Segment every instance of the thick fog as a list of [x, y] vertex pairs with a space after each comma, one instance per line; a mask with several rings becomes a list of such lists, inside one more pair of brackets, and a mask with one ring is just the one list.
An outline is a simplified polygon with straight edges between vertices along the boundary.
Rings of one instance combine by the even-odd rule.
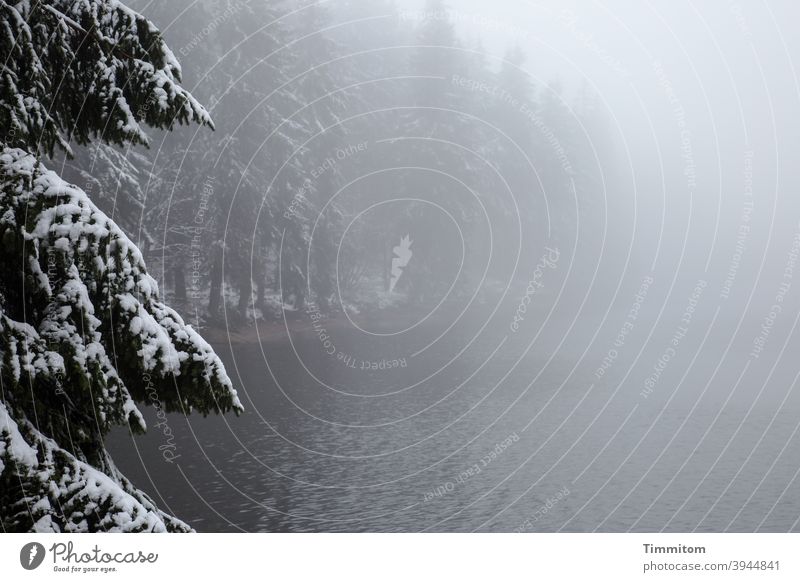
[[[210, 111], [216, 130], [192, 127], [154, 136], [128, 225], [166, 295], [222, 352], [248, 409], [241, 420], [188, 420], [181, 439], [182, 474], [151, 477], [154, 493], [211, 529], [362, 530], [798, 530], [797, 452], [800, 290], [800, 105], [798, 8], [795, 2], [649, 2], [403, 1], [239, 3], [221, 2], [132, 3], [159, 26], [184, 67], [184, 83]], [[204, 501], [204, 510], [179, 494], [187, 478]], [[125, 466], [130, 475], [160, 461], [145, 454]], [[161, 437], [148, 435], [140, 446], [154, 456]], [[557, 496], [544, 517], [536, 508]]]

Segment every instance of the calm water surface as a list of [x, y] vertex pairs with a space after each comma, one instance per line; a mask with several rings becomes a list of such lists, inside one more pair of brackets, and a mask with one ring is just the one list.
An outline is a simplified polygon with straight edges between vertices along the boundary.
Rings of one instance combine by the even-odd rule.
[[597, 372], [627, 314], [620, 311], [570, 329], [571, 314], [532, 317], [517, 334], [508, 327], [461, 320], [440, 340], [434, 341], [455, 319], [429, 317], [410, 332], [400, 333], [402, 317], [375, 316], [356, 321], [364, 332], [342, 322], [325, 322], [329, 345], [301, 314], [297, 331], [272, 332], [257, 343], [217, 346], [240, 390], [247, 411], [240, 417], [169, 415], [177, 459], [167, 464], [158, 450], [168, 441], [156, 428], [133, 440], [124, 430], [109, 436], [109, 447], [121, 470], [163, 506], [201, 531], [725, 531], [784, 531], [800, 529], [798, 402], [793, 386], [795, 372], [785, 361], [771, 374], [757, 362], [744, 371], [745, 354], [724, 340], [734, 322], [697, 320], [645, 398], [641, 390], [670, 341], [672, 330], [649, 335], [647, 326], [632, 330], [602, 375]]

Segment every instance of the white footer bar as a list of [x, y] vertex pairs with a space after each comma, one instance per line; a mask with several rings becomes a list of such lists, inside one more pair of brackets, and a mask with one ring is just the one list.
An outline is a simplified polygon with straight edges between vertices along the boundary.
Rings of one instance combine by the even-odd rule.
[[800, 536], [793, 534], [225, 534], [147, 535], [125, 534], [48, 535], [0, 534], [0, 570], [3, 580], [95, 580], [134, 581], [195, 577], [199, 580], [314, 580], [337, 581], [518, 580], [737, 580], [800, 580]]

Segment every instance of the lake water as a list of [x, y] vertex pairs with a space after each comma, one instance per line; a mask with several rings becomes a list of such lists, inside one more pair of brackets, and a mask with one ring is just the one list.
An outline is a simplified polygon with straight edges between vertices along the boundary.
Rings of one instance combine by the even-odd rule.
[[[163, 507], [202, 531], [797, 531], [800, 506], [798, 415], [800, 397], [794, 389], [798, 359], [779, 355], [800, 349], [790, 330], [776, 329], [770, 340], [774, 358], [747, 359], [757, 321], [741, 323], [710, 308], [699, 311], [674, 345], [683, 309], [643, 311], [628, 327], [630, 304], [592, 318], [572, 312], [529, 312], [513, 331], [514, 303], [485, 318], [389, 312], [355, 320], [324, 322], [324, 337], [306, 314], [296, 315], [289, 332], [274, 329], [255, 343], [216, 346], [239, 390], [247, 411], [240, 417], [169, 415], [177, 459], [166, 463], [159, 450], [166, 438], [155, 429], [133, 440], [123, 429], [110, 435], [107, 445], [121, 470]], [[145, 409], [151, 425], [154, 411]]]

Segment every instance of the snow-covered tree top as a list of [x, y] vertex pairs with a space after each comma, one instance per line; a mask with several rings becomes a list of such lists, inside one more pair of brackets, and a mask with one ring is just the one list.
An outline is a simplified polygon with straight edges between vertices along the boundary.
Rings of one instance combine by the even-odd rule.
[[159, 32], [150, 21], [115, 0], [0, 0], [0, 54], [4, 55], [0, 68], [0, 126], [6, 130], [2, 138], [6, 144], [52, 155], [56, 145], [69, 152], [69, 142], [84, 144], [96, 137], [110, 143], [148, 143], [142, 124], [168, 129], [175, 123], [196, 122], [213, 125], [207, 111], [180, 84], [180, 66]]

